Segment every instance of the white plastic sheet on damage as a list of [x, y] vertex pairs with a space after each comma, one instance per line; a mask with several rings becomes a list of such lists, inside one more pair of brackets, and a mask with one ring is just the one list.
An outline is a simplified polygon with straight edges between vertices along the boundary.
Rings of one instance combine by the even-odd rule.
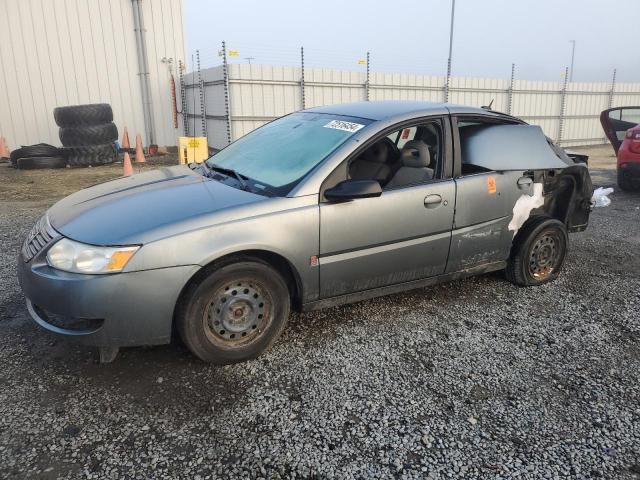
[[600, 187], [594, 191], [591, 200], [594, 207], [605, 207], [611, 204], [611, 199], [607, 196], [614, 192], [613, 188], [606, 188]]

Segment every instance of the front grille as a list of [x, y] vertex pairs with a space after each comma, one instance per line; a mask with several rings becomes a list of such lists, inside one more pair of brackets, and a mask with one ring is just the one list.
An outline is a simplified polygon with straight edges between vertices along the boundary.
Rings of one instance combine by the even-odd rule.
[[28, 234], [22, 246], [22, 255], [25, 262], [28, 262], [55, 238], [60, 235], [54, 230], [49, 221], [47, 215], [45, 215], [39, 219]]

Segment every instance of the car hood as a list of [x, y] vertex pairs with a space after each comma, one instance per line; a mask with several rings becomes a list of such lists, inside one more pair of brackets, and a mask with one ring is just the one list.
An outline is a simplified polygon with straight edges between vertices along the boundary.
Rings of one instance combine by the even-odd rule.
[[266, 197], [240, 190], [207, 178], [183, 165], [160, 169], [111, 181], [81, 190], [57, 202], [48, 212], [49, 220], [54, 228], [66, 237], [82, 242], [97, 245], [120, 245], [144, 242], [146, 232], [165, 226], [179, 223], [188, 219], [255, 202], [263, 201]]

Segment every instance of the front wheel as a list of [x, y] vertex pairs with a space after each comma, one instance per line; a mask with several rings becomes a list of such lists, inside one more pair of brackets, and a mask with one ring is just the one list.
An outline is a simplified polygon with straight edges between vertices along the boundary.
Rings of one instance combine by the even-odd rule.
[[547, 217], [535, 217], [523, 226], [521, 231], [516, 236], [506, 268], [506, 276], [511, 282], [521, 286], [528, 286], [539, 285], [554, 280], [559, 274], [565, 261], [568, 243], [568, 237], [565, 225], [561, 222], [555, 219]]
[[259, 261], [250, 260], [231, 263], [217, 268], [189, 288], [178, 311], [177, 324], [179, 332], [184, 342], [192, 352], [203, 361], [218, 364], [230, 364], [254, 358], [270, 347], [284, 329], [289, 315], [290, 305], [290, 297], [286, 282], [279, 273], [267, 264]]

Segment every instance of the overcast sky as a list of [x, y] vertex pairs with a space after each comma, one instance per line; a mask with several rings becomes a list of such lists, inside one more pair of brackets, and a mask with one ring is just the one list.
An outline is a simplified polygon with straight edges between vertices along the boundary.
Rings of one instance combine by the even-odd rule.
[[[300, 46], [304, 46], [307, 65], [357, 70], [365, 68], [357, 62], [365, 57], [367, 50], [371, 52], [371, 68], [375, 71], [445, 75], [448, 50], [451, 0], [268, 0], [184, 0], [187, 50], [189, 56], [199, 48], [204, 67], [219, 62], [217, 54], [221, 40], [226, 40], [228, 49], [239, 52], [231, 61], [263, 63], [294, 64], [298, 61]], [[640, 21], [640, 0], [456, 0], [452, 72], [454, 76], [509, 78], [511, 63], [516, 63], [516, 77], [522, 79], [561, 80], [562, 73], [571, 60], [571, 39], [576, 41], [573, 81], [609, 81], [614, 67], [618, 69], [618, 81], [640, 81], [640, 63], [637, 52], [637, 38]]]

